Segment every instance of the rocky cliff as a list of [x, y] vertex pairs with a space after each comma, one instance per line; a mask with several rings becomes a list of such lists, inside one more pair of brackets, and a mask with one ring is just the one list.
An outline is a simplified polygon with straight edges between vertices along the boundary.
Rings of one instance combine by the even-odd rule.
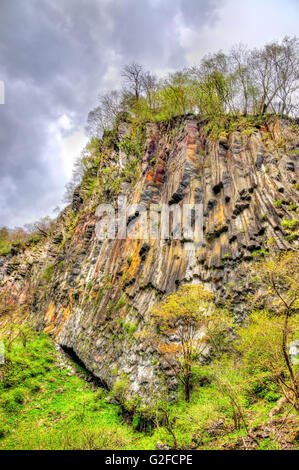
[[[299, 188], [297, 181], [299, 146], [298, 124], [272, 117], [262, 122], [254, 119], [228, 119], [217, 125], [194, 116], [184, 116], [168, 122], [149, 123], [140, 132], [139, 140], [144, 146], [131, 175], [126, 170], [132, 161], [136, 162], [136, 153], [132, 144], [133, 134], [129, 124], [123, 123], [101, 143], [101, 158], [97, 160], [92, 169], [98, 191], [80, 186], [75, 191], [72, 204], [64, 210], [58, 218], [55, 230], [48, 238], [37, 244], [23, 247], [13, 254], [0, 258], [0, 292], [2, 304], [2, 323], [15, 315], [23, 315], [30, 318], [38, 329], [43, 329], [52, 335], [57, 343], [75, 352], [90, 371], [109, 387], [124, 373], [128, 374], [131, 392], [136, 393], [157, 380], [157, 371], [164, 368], [174, 386], [175, 382], [167, 365], [160, 362], [155, 350], [142, 339], [150, 319], [150, 308], [168, 293], [175, 291], [180, 285], [189, 282], [203, 283], [215, 292], [219, 303], [228, 299], [237, 319], [242, 319], [247, 310], [245, 297], [252, 289], [250, 270], [251, 261], [271, 249], [295, 249], [297, 244], [298, 214], [297, 207]], [[168, 240], [144, 239], [108, 239], [99, 241], [95, 230], [98, 220], [96, 208], [100, 201], [116, 204], [116, 196], [126, 196], [129, 203], [149, 205], [203, 204], [203, 245], [199, 247], [185, 237], [178, 240], [171, 235]], [[129, 216], [128, 223], [136, 229], [141, 220], [137, 210]]]

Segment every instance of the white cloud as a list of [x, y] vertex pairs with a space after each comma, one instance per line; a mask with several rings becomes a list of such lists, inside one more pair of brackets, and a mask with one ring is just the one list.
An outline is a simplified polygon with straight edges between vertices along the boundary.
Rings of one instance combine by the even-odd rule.
[[61, 150], [61, 157], [66, 178], [67, 180], [71, 179], [73, 166], [74, 163], [80, 155], [83, 149], [86, 145], [88, 141], [87, 137], [81, 128], [73, 133], [69, 137], [62, 139]]
[[73, 128], [73, 126], [72, 122], [70, 118], [64, 114], [58, 119], [58, 123], [60, 127], [64, 130], [69, 130]]
[[[181, 21], [178, 30], [180, 44], [185, 51], [187, 61], [189, 65], [198, 63], [203, 56], [208, 53], [217, 51], [221, 49], [227, 52], [234, 44], [242, 42], [246, 44], [250, 47], [258, 47], [274, 40], [280, 40], [287, 35], [292, 36], [298, 34], [298, 17], [295, 13], [296, 5], [290, 0], [227, 0], [218, 8], [218, 21], [211, 25], [208, 23], [197, 29]], [[296, 7], [299, 9], [299, 1]]]
[[0, 78], [6, 85], [6, 104], [0, 107], [0, 224], [11, 225], [33, 219], [50, 212], [61, 201], [66, 183], [71, 177], [73, 163], [79, 155], [87, 140], [83, 130], [89, 110], [96, 106], [98, 94], [118, 87], [120, 83], [120, 70], [125, 63], [136, 61], [142, 64], [145, 68], [162, 76], [168, 71], [198, 62], [205, 54], [222, 49], [226, 51], [235, 43], [245, 42], [251, 47], [288, 35], [294, 35], [298, 30], [299, 0], [83, 0], [44, 0], [40, 1], [0, 0]]

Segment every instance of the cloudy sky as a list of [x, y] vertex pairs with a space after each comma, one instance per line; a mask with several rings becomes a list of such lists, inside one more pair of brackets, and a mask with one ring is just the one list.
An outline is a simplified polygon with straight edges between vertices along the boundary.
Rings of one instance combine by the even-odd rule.
[[71, 177], [73, 163], [86, 143], [84, 128], [88, 111], [96, 105], [98, 93], [116, 87], [119, 83], [119, 71], [125, 63], [136, 61], [158, 74], [195, 63], [205, 54], [222, 49], [226, 51], [235, 43], [243, 42], [251, 46], [258, 46], [272, 40], [280, 40], [286, 35], [298, 35], [299, 0], [14, 0], [0, 0], [0, 80], [5, 84], [5, 104], [0, 104], [0, 225], [17, 226], [48, 214], [53, 216], [53, 210], [58, 204], [61, 208], [65, 184]]

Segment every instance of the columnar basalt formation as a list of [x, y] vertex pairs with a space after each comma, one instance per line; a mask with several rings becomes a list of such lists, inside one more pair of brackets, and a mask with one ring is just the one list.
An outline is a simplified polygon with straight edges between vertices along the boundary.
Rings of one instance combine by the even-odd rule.
[[[174, 388], [175, 382], [167, 365], [156, 361], [156, 353], [152, 345], [141, 338], [150, 320], [150, 310], [156, 302], [186, 282], [201, 282], [214, 291], [220, 303], [228, 299], [237, 319], [242, 319], [247, 310], [246, 297], [251, 290], [250, 264], [256, 255], [271, 247], [282, 250], [296, 249], [297, 234], [289, 233], [284, 222], [297, 219], [298, 185], [297, 181], [299, 148], [298, 125], [270, 117], [264, 125], [251, 126], [249, 130], [241, 123], [233, 130], [227, 129], [216, 138], [208, 134], [206, 123], [194, 116], [178, 117], [167, 123], [149, 123], [146, 127], [146, 141], [144, 154], [140, 161], [140, 176], [135, 186], [122, 179], [118, 196], [126, 197], [129, 203], [172, 207], [176, 204], [203, 204], [203, 245], [199, 247], [186, 237], [175, 239], [172, 234], [165, 240], [149, 238], [131, 239], [97, 240], [95, 228], [98, 220], [95, 210], [98, 200], [94, 194], [86, 198], [81, 187], [75, 191], [72, 204], [59, 216], [54, 234], [35, 247], [26, 247], [19, 253], [0, 258], [0, 293], [4, 310], [13, 315], [13, 305], [27, 305], [31, 319], [37, 327], [53, 335], [57, 343], [73, 350], [91, 372], [110, 387], [124, 372], [129, 377], [131, 393], [141, 393], [143, 388], [157, 381], [156, 371], [164, 367]], [[121, 124], [115, 142], [112, 146], [104, 167], [115, 165], [119, 172], [134, 155], [127, 155], [116, 144], [124, 139], [129, 129], [129, 124]], [[142, 216], [137, 210], [130, 213], [128, 223], [136, 232]], [[70, 216], [76, 217], [76, 225], [70, 229]], [[105, 199], [115, 205], [115, 198], [109, 198], [109, 190]], [[103, 173], [103, 164], [98, 167], [98, 177]], [[52, 276], [44, 275], [48, 268]], [[0, 320], [7, 321], [7, 313]]]

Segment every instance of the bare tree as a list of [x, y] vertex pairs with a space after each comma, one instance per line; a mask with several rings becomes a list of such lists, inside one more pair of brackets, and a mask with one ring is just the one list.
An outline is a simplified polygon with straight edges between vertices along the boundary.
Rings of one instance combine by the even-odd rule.
[[127, 91], [132, 94], [137, 101], [140, 97], [142, 92], [143, 82], [143, 69], [141, 65], [134, 62], [133, 63], [125, 65], [121, 73], [122, 78], [123, 76], [125, 86], [127, 86]]
[[296, 94], [299, 89], [299, 41], [296, 37], [292, 38], [285, 37], [282, 43], [279, 57], [276, 63], [277, 80], [279, 85], [277, 95], [280, 101], [280, 108], [279, 110], [282, 115], [292, 113], [296, 106]]
[[146, 95], [146, 99], [148, 104], [151, 108], [155, 108], [156, 106], [154, 95], [158, 88], [158, 81], [156, 75], [152, 74], [149, 72], [144, 72], [141, 78], [142, 88], [144, 91]]
[[252, 98], [254, 98], [254, 91], [249, 64], [249, 53], [247, 47], [241, 44], [240, 45], [233, 47], [230, 53], [229, 59], [235, 83], [235, 87], [237, 91], [237, 95], [241, 95], [240, 98], [240, 105], [241, 105], [243, 114], [247, 115], [253, 108]]
[[55, 221], [48, 216], [46, 216], [33, 223], [25, 225], [25, 228], [29, 234], [36, 234], [45, 237], [47, 237], [52, 230], [53, 230], [55, 223]]
[[101, 137], [102, 134], [106, 127], [102, 109], [100, 105], [89, 112], [87, 120], [86, 130], [89, 136]]
[[295, 92], [298, 90], [298, 66], [299, 62], [298, 47], [298, 39], [285, 38], [281, 44], [275, 42], [268, 44], [261, 50], [255, 50], [251, 53], [250, 66], [252, 71], [252, 75], [256, 86], [260, 91], [260, 97], [258, 111], [264, 113], [270, 110], [274, 112], [278, 111], [276, 100], [278, 100], [278, 105], [280, 113], [285, 113], [291, 110]]
[[83, 178], [85, 170], [85, 166], [83, 161], [84, 151], [83, 151], [80, 157], [78, 157], [74, 164], [71, 180], [66, 184], [65, 188], [65, 192], [64, 196], [63, 201], [69, 204], [72, 203], [75, 190], [80, 184]]
[[99, 102], [100, 104], [89, 113], [87, 121], [87, 131], [90, 136], [97, 137], [101, 137], [104, 131], [112, 128], [114, 124], [115, 120], [120, 113], [125, 110], [123, 102], [123, 94], [117, 90], [113, 90], [109, 92], [99, 96]]

